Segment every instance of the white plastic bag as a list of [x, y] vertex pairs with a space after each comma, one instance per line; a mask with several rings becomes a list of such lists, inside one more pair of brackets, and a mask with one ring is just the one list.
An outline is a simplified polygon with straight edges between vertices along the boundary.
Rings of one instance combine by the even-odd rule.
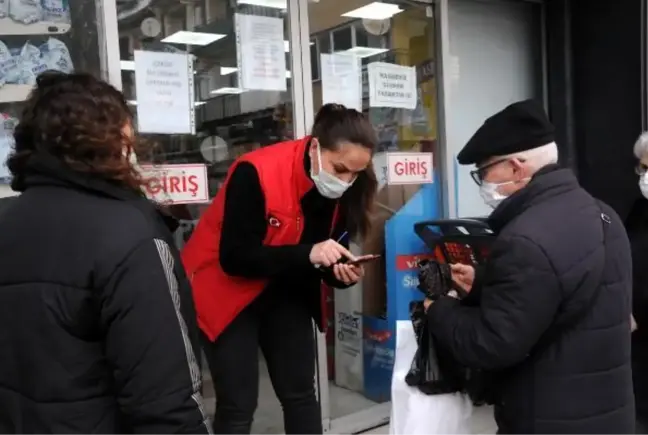
[[45, 62], [48, 69], [54, 70], [66, 73], [72, 73], [74, 69], [71, 57], [68, 49], [65, 43], [55, 38], [50, 37], [47, 42], [40, 46], [40, 52]]
[[42, 20], [42, 10], [40, 0], [9, 0], [9, 16], [16, 21], [25, 24], [31, 24]]
[[0, 113], [0, 183], [7, 183], [10, 179], [10, 174], [6, 165], [6, 161], [14, 146], [13, 130], [17, 124], [18, 120], [5, 113]]
[[0, 18], [3, 18], [8, 16], [9, 6], [9, 0], [0, 0]]
[[28, 85], [35, 85], [37, 76], [46, 71], [48, 68], [47, 62], [42, 58], [40, 50], [35, 46], [28, 42], [26, 42], [23, 46], [20, 53], [20, 71], [17, 84]]
[[417, 388], [408, 386], [404, 380], [409, 370], [415, 353], [417, 349], [417, 342], [411, 321], [396, 321], [396, 343], [395, 360], [391, 390], [392, 405], [390, 427], [390, 434], [395, 435], [452, 434], [471, 434], [472, 404], [468, 398], [461, 394], [425, 395]]
[[70, 13], [69, 4], [68, 0], [43, 0], [41, 1], [43, 17], [44, 20], [59, 23], [64, 23], [69, 24], [71, 20], [70, 19]]

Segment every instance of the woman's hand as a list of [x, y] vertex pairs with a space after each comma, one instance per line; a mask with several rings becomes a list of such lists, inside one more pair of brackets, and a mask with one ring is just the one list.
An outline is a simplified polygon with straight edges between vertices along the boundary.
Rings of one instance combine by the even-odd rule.
[[364, 275], [364, 268], [360, 265], [351, 265], [342, 263], [340, 264], [335, 264], [333, 267], [333, 272], [335, 277], [338, 281], [342, 282], [346, 285], [351, 285], [357, 283]]
[[313, 265], [320, 266], [329, 267], [334, 265], [343, 258], [348, 258], [351, 262], [357, 258], [352, 254], [343, 246], [337, 242], [331, 239], [322, 242], [314, 245], [309, 256], [310, 261]]
[[468, 293], [471, 291], [472, 287], [475, 277], [475, 271], [473, 266], [458, 263], [456, 264], [451, 264], [451, 273], [453, 281], [465, 291]]

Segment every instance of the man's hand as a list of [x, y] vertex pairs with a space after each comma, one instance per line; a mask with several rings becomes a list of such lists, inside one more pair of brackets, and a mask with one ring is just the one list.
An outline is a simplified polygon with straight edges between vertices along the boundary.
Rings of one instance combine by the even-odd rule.
[[471, 291], [472, 287], [475, 277], [475, 271], [473, 266], [458, 263], [450, 265], [452, 278], [455, 283], [465, 291], [468, 293]]

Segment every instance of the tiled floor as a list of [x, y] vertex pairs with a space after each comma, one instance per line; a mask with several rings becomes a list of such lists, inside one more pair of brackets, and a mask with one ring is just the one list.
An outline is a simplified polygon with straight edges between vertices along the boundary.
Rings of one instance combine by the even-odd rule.
[[[260, 381], [259, 404], [255, 417], [252, 432], [258, 434], [283, 434], [283, 423], [281, 406], [274, 394], [265, 365], [261, 357], [260, 366]], [[371, 407], [375, 403], [365, 398], [360, 394], [330, 384], [331, 415], [333, 419], [345, 416]], [[495, 434], [496, 428], [492, 415], [492, 409], [487, 407], [473, 409], [472, 434]], [[208, 370], [205, 371], [204, 375], [203, 390], [206, 411], [212, 416], [215, 408], [215, 397], [211, 380]], [[369, 434], [388, 434], [390, 429], [387, 425], [365, 432]]]
[[[283, 433], [283, 424], [281, 407], [273, 391], [264, 361], [260, 357], [260, 376], [259, 405], [255, 415], [252, 433], [265, 434], [278, 434]], [[333, 419], [349, 415], [370, 407], [375, 404], [360, 394], [330, 384], [330, 391], [331, 415]], [[215, 396], [209, 372], [205, 370], [203, 382], [203, 394], [205, 401], [205, 407], [209, 415], [213, 415], [215, 406]]]

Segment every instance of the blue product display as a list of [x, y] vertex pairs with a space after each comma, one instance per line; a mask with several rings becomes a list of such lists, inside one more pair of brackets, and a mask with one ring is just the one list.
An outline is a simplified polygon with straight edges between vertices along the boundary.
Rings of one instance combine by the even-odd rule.
[[421, 299], [422, 295], [418, 289], [417, 265], [419, 260], [432, 257], [430, 251], [414, 231], [414, 224], [421, 221], [442, 218], [440, 206], [440, 185], [437, 171], [434, 184], [423, 185], [406, 204], [387, 221], [385, 228], [385, 235], [387, 274], [387, 309], [386, 318], [363, 315], [363, 342], [364, 388], [365, 396], [373, 401], [382, 402], [390, 400], [391, 384], [396, 340], [395, 333], [396, 320], [409, 320], [409, 305], [411, 301]]

